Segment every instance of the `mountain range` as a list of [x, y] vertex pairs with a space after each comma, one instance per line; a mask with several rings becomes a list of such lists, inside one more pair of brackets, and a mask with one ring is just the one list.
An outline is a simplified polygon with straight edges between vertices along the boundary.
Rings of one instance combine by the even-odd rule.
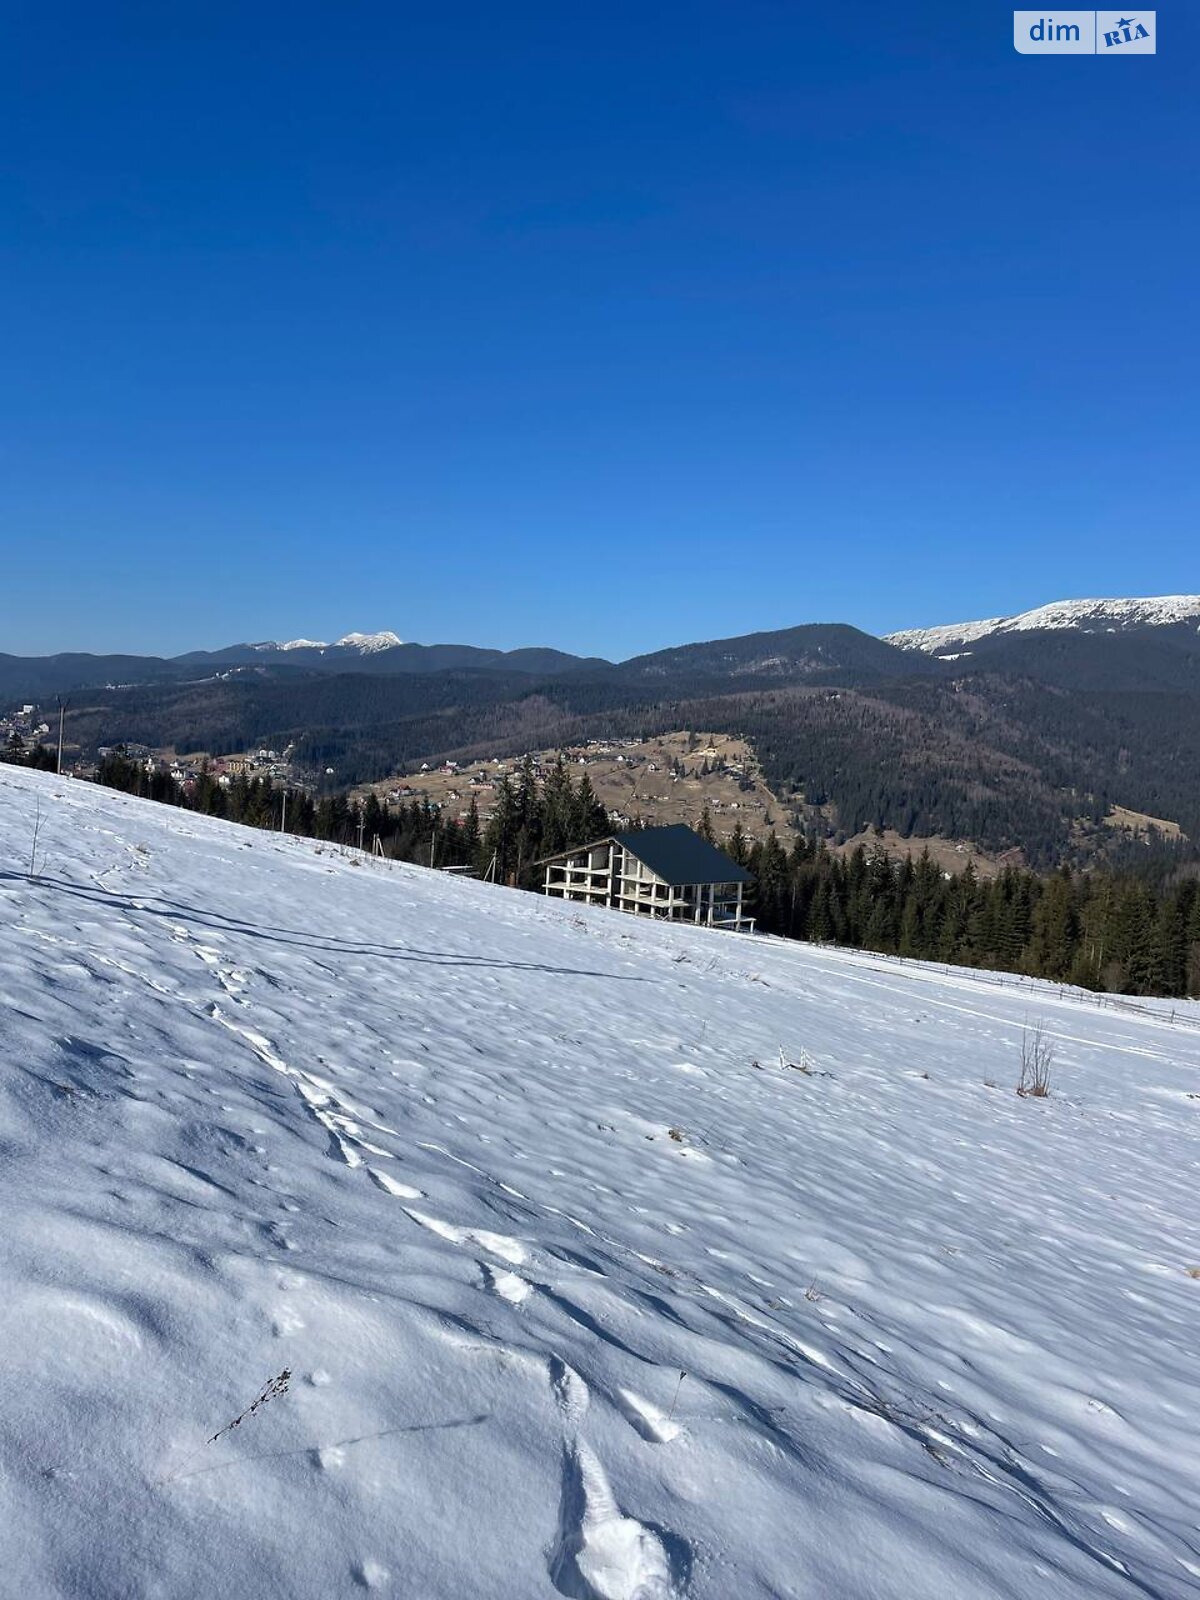
[[189, 679], [238, 667], [283, 667], [327, 672], [428, 673], [452, 670], [485, 670], [546, 676], [585, 669], [648, 681], [669, 679], [681, 672], [711, 678], [752, 676], [819, 676], [849, 667], [890, 676], [908, 676], [926, 670], [911, 658], [915, 653], [945, 665], [1002, 648], [1016, 636], [1061, 636], [1137, 640], [1142, 647], [1168, 646], [1187, 655], [1200, 652], [1200, 595], [1057, 601], [1018, 615], [898, 631], [879, 638], [844, 624], [812, 624], [663, 649], [618, 663], [539, 646], [505, 651], [463, 644], [420, 644], [404, 640], [392, 630], [347, 633], [332, 643], [310, 640], [243, 642], [211, 650], [195, 650], [171, 657], [127, 653], [99, 655], [68, 652], [39, 657], [0, 654], [0, 696], [11, 698], [63, 693], [72, 689]]
[[1093, 599], [1058, 601], [1012, 616], [901, 631], [885, 636], [889, 642], [901, 648], [918, 650], [936, 655], [1006, 635], [1048, 632], [1117, 635], [1156, 629], [1181, 627], [1193, 633], [1200, 631], [1200, 595], [1122, 599]]
[[493, 669], [531, 674], [551, 674], [594, 663], [555, 649], [531, 648], [508, 651], [453, 644], [424, 645], [400, 640], [393, 632], [350, 633], [331, 644], [305, 640], [238, 643], [213, 650], [195, 650], [174, 657], [128, 654], [93, 654], [66, 652], [37, 657], [0, 654], [0, 699], [26, 699], [90, 688], [140, 685], [200, 679], [240, 668], [255, 669], [284, 668], [294, 671], [333, 673], [429, 673], [447, 670]]
[[1127, 838], [1106, 825], [1114, 806], [1153, 819], [1200, 841], [1200, 595], [1156, 598], [1059, 601], [1022, 614], [874, 636], [844, 624], [813, 624], [663, 649], [616, 663], [539, 647], [503, 652], [466, 645], [403, 643], [394, 632], [348, 634], [329, 644], [306, 640], [248, 643], [173, 657], [60, 655], [40, 658], [0, 657], [0, 702], [70, 694], [69, 739], [85, 752], [123, 739], [188, 752], [289, 745], [314, 782], [342, 787], [385, 777], [425, 760], [513, 754], [593, 737], [634, 736], [690, 727], [749, 738], [773, 790], [798, 817], [839, 837], [871, 826], [971, 842], [988, 852], [1018, 851], [1035, 866], [1109, 853]]

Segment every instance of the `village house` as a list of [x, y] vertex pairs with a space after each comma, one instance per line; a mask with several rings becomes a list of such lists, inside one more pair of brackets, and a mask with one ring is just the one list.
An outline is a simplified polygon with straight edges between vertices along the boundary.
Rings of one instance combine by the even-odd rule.
[[753, 918], [744, 915], [744, 889], [752, 875], [684, 824], [677, 824], [613, 834], [539, 861], [544, 870], [544, 892], [551, 897], [614, 908], [631, 913], [746, 932], [753, 930]]

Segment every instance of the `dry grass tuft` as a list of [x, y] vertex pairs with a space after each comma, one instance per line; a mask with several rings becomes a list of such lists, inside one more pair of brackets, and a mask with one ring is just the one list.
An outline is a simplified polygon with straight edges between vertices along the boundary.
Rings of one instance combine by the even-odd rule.
[[268, 1381], [263, 1387], [256, 1399], [246, 1409], [206, 1441], [211, 1444], [224, 1435], [241, 1425], [243, 1421], [254, 1415], [269, 1402], [288, 1393], [292, 1373], [290, 1369], [285, 1368], [282, 1372]]

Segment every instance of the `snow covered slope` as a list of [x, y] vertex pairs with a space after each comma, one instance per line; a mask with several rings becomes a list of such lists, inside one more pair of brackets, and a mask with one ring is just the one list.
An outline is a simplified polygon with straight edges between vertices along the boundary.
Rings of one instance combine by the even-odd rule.
[[1183, 623], [1200, 624], [1200, 595], [1118, 599], [1091, 599], [1054, 602], [1018, 615], [897, 632], [886, 636], [887, 642], [904, 649], [918, 650], [932, 654], [995, 635], [1035, 631], [1069, 630], [1096, 633], [1111, 633]]
[[[791, 1600], [1182, 1596], [1200, 1592], [1200, 1457], [1195, 1449], [1200, 1255], [1200, 1018], [1102, 1008], [1080, 996], [769, 941], [655, 926], [219, 824], [49, 776], [0, 768], [0, 1593], [105, 1600], [336, 1597], [371, 1591], [416, 1600]], [[1021, 1029], [1040, 1022], [1058, 1052], [1050, 1099], [1015, 1096]]]

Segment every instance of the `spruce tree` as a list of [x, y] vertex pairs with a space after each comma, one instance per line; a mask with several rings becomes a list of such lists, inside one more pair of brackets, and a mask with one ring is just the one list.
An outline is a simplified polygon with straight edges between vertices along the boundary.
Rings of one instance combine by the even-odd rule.
[[1070, 973], [1078, 929], [1076, 909], [1070, 873], [1065, 871], [1051, 878], [1043, 888], [1033, 912], [1028, 966], [1032, 974], [1058, 981], [1064, 981]]
[[609, 830], [609, 821], [606, 809], [596, 796], [589, 776], [585, 770], [580, 779], [572, 810], [573, 844], [582, 845], [604, 836]]
[[476, 796], [472, 795], [467, 816], [461, 831], [461, 847], [465, 860], [465, 864], [470, 864], [480, 871], [484, 864], [480, 861], [482, 842], [478, 805]]

